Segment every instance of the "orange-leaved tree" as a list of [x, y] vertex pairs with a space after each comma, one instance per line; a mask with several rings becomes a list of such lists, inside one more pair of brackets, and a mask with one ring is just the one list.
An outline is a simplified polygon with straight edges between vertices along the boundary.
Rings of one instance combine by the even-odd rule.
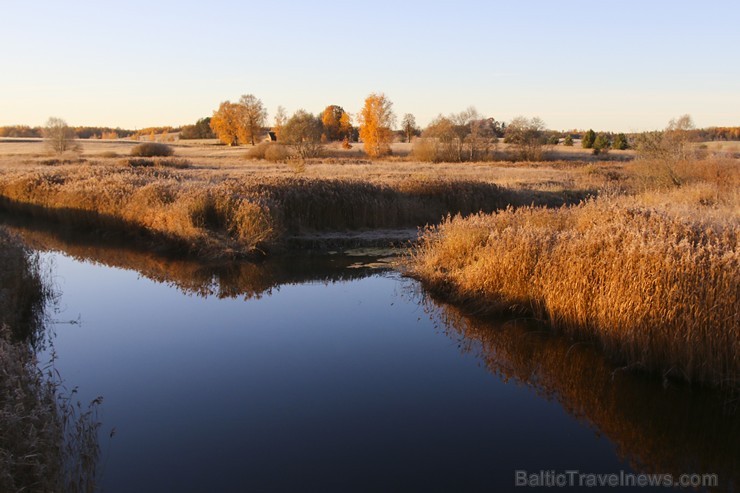
[[349, 116], [341, 106], [335, 105], [330, 105], [325, 108], [321, 115], [321, 120], [324, 128], [324, 132], [326, 139], [332, 141], [341, 140], [350, 136], [352, 129]]
[[219, 109], [215, 111], [210, 121], [210, 126], [214, 133], [221, 142], [230, 146], [238, 145], [243, 110], [240, 104], [225, 101], [221, 103]]
[[393, 138], [392, 127], [395, 121], [395, 117], [392, 111], [392, 102], [383, 94], [372, 93], [365, 99], [365, 104], [359, 115], [360, 129], [359, 133], [364, 145], [365, 152], [372, 157], [377, 157], [390, 153], [390, 144]]

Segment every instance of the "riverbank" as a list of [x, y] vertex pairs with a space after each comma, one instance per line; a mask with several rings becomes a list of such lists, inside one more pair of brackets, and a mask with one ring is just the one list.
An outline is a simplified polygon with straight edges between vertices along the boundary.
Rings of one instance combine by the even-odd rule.
[[43, 312], [51, 293], [41, 275], [37, 258], [15, 238], [0, 227], [0, 491], [90, 491], [94, 490], [96, 463], [98, 453], [97, 430], [93, 407], [83, 409], [79, 404], [73, 404], [70, 395], [63, 394], [60, 380], [51, 367], [41, 370], [36, 359], [37, 346], [43, 337], [44, 323]]
[[44, 167], [34, 166], [3, 168], [0, 174], [0, 206], [6, 211], [51, 219], [86, 229], [124, 233], [128, 238], [156, 249], [172, 250], [207, 259], [257, 256], [268, 252], [284, 250], [291, 245], [319, 244], [323, 234], [332, 248], [343, 233], [351, 240], [354, 232], [378, 230], [404, 230], [438, 222], [444, 215], [494, 211], [510, 205], [538, 204], [552, 206], [578, 202], [589, 194], [588, 189], [556, 191], [506, 188], [490, 182], [454, 178], [404, 177], [373, 181], [356, 178], [333, 179], [320, 177], [239, 175], [156, 167], [134, 167], [117, 164], [69, 164]]
[[707, 179], [700, 167], [718, 163], [694, 163], [697, 178], [688, 180], [683, 187], [670, 189], [655, 188], [633, 196], [606, 196], [575, 206], [555, 210], [530, 207], [449, 219], [425, 232], [407, 264], [408, 273], [422, 281], [425, 287], [445, 298], [479, 313], [519, 312], [545, 320], [550, 327], [575, 339], [596, 343], [608, 356], [626, 366], [692, 382], [733, 389], [740, 388], [740, 253], [736, 245], [740, 226], [737, 164], [725, 163], [716, 179]]

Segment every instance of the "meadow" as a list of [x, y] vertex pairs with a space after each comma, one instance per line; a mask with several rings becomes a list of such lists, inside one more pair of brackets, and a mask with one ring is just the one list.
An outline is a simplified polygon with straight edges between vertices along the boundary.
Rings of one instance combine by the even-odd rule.
[[283, 249], [290, 238], [312, 232], [414, 228], [438, 222], [445, 214], [489, 212], [511, 205], [538, 204], [553, 206], [579, 201], [594, 192], [602, 180], [597, 173], [549, 168], [494, 167], [486, 163], [461, 165], [423, 164], [398, 158], [382, 163], [342, 154], [335, 157], [306, 160], [298, 172], [292, 164], [246, 159], [244, 150], [205, 145], [176, 147], [176, 155], [164, 158], [132, 158], [123, 153], [127, 144], [86, 144], [82, 154], [60, 158], [45, 156], [41, 142], [0, 144], [0, 173], [0, 201], [7, 210], [49, 217], [61, 222], [125, 234], [159, 248], [183, 252], [202, 258], [252, 256]]

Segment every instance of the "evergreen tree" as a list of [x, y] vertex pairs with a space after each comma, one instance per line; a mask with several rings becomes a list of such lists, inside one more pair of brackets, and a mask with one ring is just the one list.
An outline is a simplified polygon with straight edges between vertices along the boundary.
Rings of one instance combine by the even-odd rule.
[[595, 132], [591, 129], [589, 129], [584, 135], [582, 139], [582, 148], [586, 149], [590, 149], [593, 148], [596, 137], [596, 136]]

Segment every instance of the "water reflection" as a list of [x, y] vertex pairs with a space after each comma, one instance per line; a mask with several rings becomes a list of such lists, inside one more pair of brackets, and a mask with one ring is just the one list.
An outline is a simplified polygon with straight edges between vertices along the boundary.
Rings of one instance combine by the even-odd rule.
[[556, 400], [572, 415], [587, 423], [598, 433], [604, 434], [616, 445], [619, 455], [638, 471], [678, 475], [686, 473], [718, 473], [721, 491], [735, 491], [740, 483], [740, 415], [737, 411], [737, 399], [711, 390], [664, 382], [615, 367], [595, 348], [585, 344], [575, 344], [565, 338], [554, 335], [528, 320], [488, 321], [468, 316], [457, 308], [422, 296], [426, 310], [445, 334], [457, 342], [461, 352], [477, 354], [491, 373], [506, 381], [528, 386], [548, 400]]
[[9, 215], [0, 215], [0, 222], [24, 238], [25, 242], [37, 251], [57, 251], [79, 261], [135, 271], [146, 278], [175, 287], [185, 293], [204, 297], [233, 298], [241, 297], [247, 299], [269, 295], [273, 289], [285, 284], [297, 284], [309, 282], [330, 282], [359, 279], [391, 267], [376, 255], [288, 255], [268, 259], [261, 262], [235, 261], [224, 263], [210, 263], [163, 255], [133, 246], [122, 246], [116, 237], [104, 237], [71, 229], [46, 221], [30, 221], [26, 218], [14, 218]]

